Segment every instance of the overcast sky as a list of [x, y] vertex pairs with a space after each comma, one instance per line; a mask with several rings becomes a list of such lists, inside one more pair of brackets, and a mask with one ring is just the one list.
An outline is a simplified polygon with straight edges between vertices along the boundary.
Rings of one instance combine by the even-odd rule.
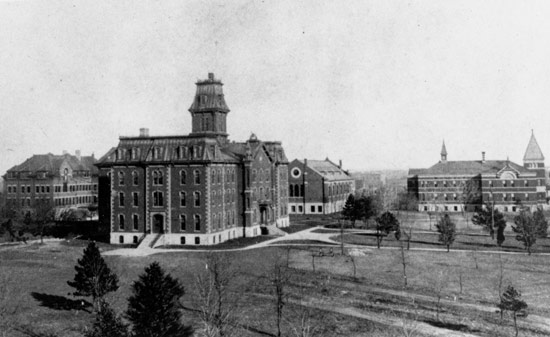
[[79, 150], [99, 157], [118, 143], [118, 136], [138, 135], [140, 127], [149, 127], [151, 135], [187, 134], [191, 131], [189, 108], [194, 96], [196, 80], [212, 72], [224, 82], [225, 99], [231, 110], [227, 121], [231, 140], [244, 141], [253, 132], [262, 140], [281, 140], [290, 160], [300, 158], [343, 160], [345, 169], [407, 169], [413, 167], [429, 167], [438, 161], [442, 139], [446, 142], [449, 160], [479, 159], [483, 150], [489, 159], [507, 159], [521, 163], [532, 130], [535, 134], [545, 156], [550, 154], [550, 1], [318, 1], [283, 1], [95, 1], [81, 2], [29, 1], [0, 3], [0, 172], [4, 172], [33, 154]]

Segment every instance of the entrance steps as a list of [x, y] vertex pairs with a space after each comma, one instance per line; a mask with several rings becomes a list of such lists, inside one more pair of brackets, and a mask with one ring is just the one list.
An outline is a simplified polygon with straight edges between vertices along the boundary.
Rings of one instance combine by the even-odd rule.
[[265, 228], [267, 231], [267, 235], [282, 236], [289, 234], [274, 225], [267, 225], [269, 226], [265, 226]]
[[146, 234], [145, 236], [139, 245], [138, 245], [137, 249], [144, 249], [153, 248], [155, 244], [162, 235], [162, 233], [155, 233], [153, 234]]

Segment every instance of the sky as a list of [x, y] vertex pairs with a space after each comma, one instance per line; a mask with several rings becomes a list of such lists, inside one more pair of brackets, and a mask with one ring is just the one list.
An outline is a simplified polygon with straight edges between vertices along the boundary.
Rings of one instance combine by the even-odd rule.
[[231, 140], [244, 141], [254, 132], [260, 140], [282, 140], [288, 159], [301, 158], [342, 160], [345, 169], [355, 170], [426, 168], [438, 162], [442, 140], [447, 144], [448, 160], [477, 160], [485, 150], [487, 159], [507, 159], [520, 163], [533, 130], [544, 155], [550, 156], [550, 1], [394, 1], [386, 0], [310, 1], [285, 0], [277, 1], [30, 1], [0, 2], [0, 174], [34, 154], [71, 152], [80, 149], [83, 155], [94, 153], [97, 159], [118, 143], [119, 136], [138, 136], [140, 127], [148, 127], [151, 135], [182, 135], [191, 132], [189, 108], [195, 94], [195, 83], [212, 72], [223, 81], [226, 101], [230, 109], [227, 127]]

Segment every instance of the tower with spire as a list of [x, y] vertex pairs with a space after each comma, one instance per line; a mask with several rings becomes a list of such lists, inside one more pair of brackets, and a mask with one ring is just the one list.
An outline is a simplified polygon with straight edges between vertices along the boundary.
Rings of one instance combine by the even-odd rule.
[[443, 140], [441, 151], [440, 156], [441, 154], [441, 158], [440, 162], [443, 163], [447, 162], [447, 152], [445, 144], [445, 141]]
[[546, 185], [544, 180], [545, 176], [545, 171], [544, 156], [536, 139], [533, 131], [523, 158], [524, 167], [529, 170], [537, 172], [537, 177], [543, 179], [541, 183], [542, 187]]

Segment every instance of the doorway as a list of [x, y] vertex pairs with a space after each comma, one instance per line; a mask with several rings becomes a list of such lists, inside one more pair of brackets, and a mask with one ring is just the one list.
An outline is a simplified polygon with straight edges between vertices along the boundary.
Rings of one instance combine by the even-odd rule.
[[164, 216], [161, 214], [154, 214], [153, 217], [153, 224], [151, 233], [164, 233]]

